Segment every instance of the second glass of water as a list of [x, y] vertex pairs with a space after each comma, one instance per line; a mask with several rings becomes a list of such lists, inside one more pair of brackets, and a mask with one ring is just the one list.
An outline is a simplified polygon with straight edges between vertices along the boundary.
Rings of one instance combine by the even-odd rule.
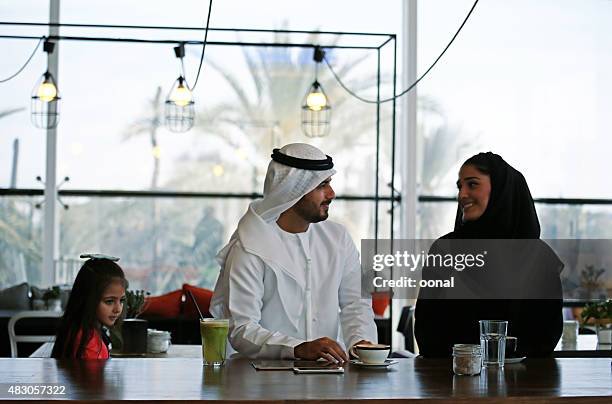
[[480, 332], [480, 340], [484, 366], [494, 366], [503, 367], [505, 359], [505, 345], [508, 325], [508, 321], [502, 320], [479, 320]]

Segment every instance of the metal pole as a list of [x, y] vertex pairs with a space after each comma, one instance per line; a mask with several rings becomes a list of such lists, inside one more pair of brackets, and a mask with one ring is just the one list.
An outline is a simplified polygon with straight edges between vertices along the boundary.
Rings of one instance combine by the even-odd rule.
[[[57, 215], [57, 191], [56, 187], [57, 179], [57, 132], [56, 128], [51, 128], [46, 130], [46, 161], [44, 211], [43, 242], [43, 268], [41, 276], [41, 283], [43, 287], [53, 284], [55, 272], [55, 261], [58, 256], [59, 230]], [[59, 90], [58, 59], [59, 61], [59, 41], [55, 47], [54, 52], [47, 54], [48, 71], [55, 77]], [[60, 4], [60, 0], [50, 0], [49, 19], [50, 23], [59, 23]], [[59, 35], [59, 26], [49, 26], [49, 36]]]
[[[394, 98], [392, 102], [392, 118], [391, 161], [390, 200], [390, 237], [391, 255], [394, 250], [393, 242], [394, 244], [395, 206], [395, 171], [396, 141], [396, 99]], [[393, 40], [393, 95], [395, 96], [397, 88], [396, 77], [397, 79], [397, 40], [394, 35]], [[398, 310], [394, 310], [393, 303], [394, 298], [390, 297], [391, 301], [389, 305], [389, 318], [390, 323], [388, 339], [391, 344], [393, 344], [393, 336], [395, 328], [393, 320], [395, 312], [402, 313]], [[390, 279], [394, 279], [393, 265], [390, 269]]]
[[[204, 31], [206, 28], [198, 27], [166, 26], [134, 25], [121, 25], [99, 24], [93, 24], [49, 23], [17, 22], [0, 21], [0, 26], [6, 25], [15, 26], [50, 26], [72, 28], [90, 28], [113, 29], [134, 29], [141, 30], [148, 29], [157, 30]], [[378, 33], [358, 32], [336, 31], [304, 30], [285, 30], [255, 29], [233, 28], [217, 28], [209, 27], [208, 30], [212, 32], [216, 31], [221, 32], [249, 32], [272, 33], [304, 34], [333, 35], [377, 36], [382, 37], [393, 35], [389, 33]]]
[[[416, 141], [417, 135], [417, 87], [400, 99], [400, 107], [398, 147], [398, 162], [401, 175], [401, 188], [402, 195], [399, 214], [400, 218], [399, 238], [408, 239], [416, 239], [417, 179]], [[402, 45], [400, 55], [402, 59], [401, 84], [400, 88], [405, 88], [416, 81], [417, 77], [417, 0], [408, 0], [403, 3]], [[392, 320], [392, 329], [396, 329], [403, 305], [413, 305], [415, 300], [392, 299], [392, 307], [397, 315]], [[398, 333], [393, 333], [393, 339], [392, 343], [394, 347], [403, 347], [403, 337]]]
[[[400, 150], [400, 161], [402, 176], [402, 195], [401, 208], [402, 217], [400, 229], [401, 237], [411, 239], [416, 238], [417, 169], [417, 157], [416, 153], [417, 133], [417, 86], [402, 98], [406, 106], [401, 108], [404, 113], [401, 120], [402, 131], [404, 135], [399, 138], [402, 144]], [[404, 42], [402, 82], [401, 88], [404, 88], [417, 80], [417, 0], [409, 0], [405, 5], [403, 31]]]
[[[392, 102], [392, 133], [391, 150], [392, 154], [391, 161], [391, 169], [390, 194], [391, 198], [390, 211], [390, 223], [391, 221], [390, 235], [391, 243], [394, 238], [395, 196], [395, 171], [396, 141], [396, 99], [394, 98]], [[393, 37], [393, 94], [394, 96], [396, 94], [397, 84], [397, 41], [396, 37]]]
[[375, 206], [375, 219], [374, 223], [375, 235], [375, 253], [377, 251], [379, 216], [379, 175], [380, 153], [380, 106], [381, 66], [380, 49], [377, 49], [377, 94], [376, 115], [376, 154], [375, 185], [375, 195], [376, 199]]
[[10, 188], [16, 188], [17, 186], [17, 174], [18, 166], [19, 144], [19, 139], [15, 137], [13, 144], [13, 153], [12, 166], [11, 177]]

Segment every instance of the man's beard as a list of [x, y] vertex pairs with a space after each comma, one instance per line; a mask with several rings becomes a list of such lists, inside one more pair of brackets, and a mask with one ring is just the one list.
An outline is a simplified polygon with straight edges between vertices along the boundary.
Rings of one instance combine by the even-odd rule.
[[331, 201], [326, 201], [319, 205], [317, 210], [312, 209], [312, 210], [306, 207], [299, 205], [299, 204], [295, 206], [295, 210], [297, 214], [305, 220], [310, 223], [317, 223], [326, 220], [328, 217], [328, 209], [321, 214], [321, 207], [327, 205], [328, 207], [331, 203]]

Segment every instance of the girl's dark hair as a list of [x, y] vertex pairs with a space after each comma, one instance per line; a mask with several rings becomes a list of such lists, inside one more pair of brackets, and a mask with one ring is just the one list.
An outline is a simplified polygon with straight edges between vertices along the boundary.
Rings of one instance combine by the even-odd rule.
[[[81, 358], [87, 343], [95, 329], [100, 329], [99, 321], [96, 316], [96, 312], [104, 291], [112, 282], [120, 281], [127, 290], [128, 283], [120, 266], [110, 259], [88, 259], [83, 265], [76, 276], [64, 314], [60, 320], [51, 357], [56, 358]], [[83, 332], [76, 348], [75, 345], [79, 331]]]

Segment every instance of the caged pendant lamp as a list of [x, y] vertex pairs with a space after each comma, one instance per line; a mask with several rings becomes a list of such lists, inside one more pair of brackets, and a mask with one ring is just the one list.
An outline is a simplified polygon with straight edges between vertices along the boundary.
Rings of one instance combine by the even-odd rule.
[[[44, 129], [51, 129], [56, 127], [59, 121], [59, 117], [60, 97], [56, 80], [48, 69], [35, 84], [31, 97], [31, 121], [37, 128]], [[44, 52], [48, 54], [52, 53], [55, 47], [55, 43], [45, 40], [43, 47]]]
[[309, 88], [302, 101], [301, 114], [301, 124], [304, 134], [309, 137], [323, 137], [328, 135], [331, 127], [331, 107], [329, 99], [324, 91], [322, 86], [318, 81], [318, 69], [319, 65], [323, 60], [325, 53], [318, 45], [314, 48], [315, 74], [315, 79]]
[[164, 122], [166, 127], [173, 132], [180, 133], [188, 131], [194, 126], [195, 114], [193, 96], [192, 92], [189, 87], [185, 78], [184, 69], [183, 58], [185, 54], [184, 44], [181, 44], [174, 48], [175, 56], [180, 59], [181, 69], [181, 74], [174, 83], [165, 101]]

